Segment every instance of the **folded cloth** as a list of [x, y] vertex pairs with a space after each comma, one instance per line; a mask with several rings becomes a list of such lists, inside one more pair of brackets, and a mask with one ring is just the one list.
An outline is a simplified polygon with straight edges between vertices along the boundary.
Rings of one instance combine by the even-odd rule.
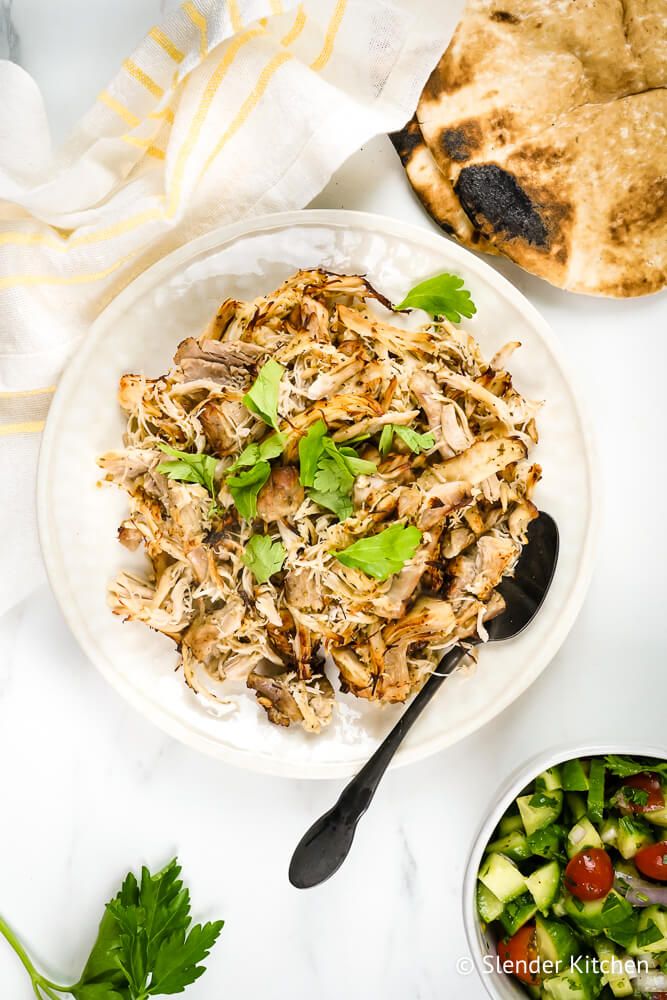
[[19, 600], [40, 580], [41, 570], [34, 507], [34, 481], [40, 433], [59, 373], [92, 321], [121, 288], [165, 253], [213, 227], [256, 214], [305, 206], [321, 189], [337, 167], [370, 136], [401, 127], [412, 114], [425, 79], [446, 45], [461, 4], [414, 0], [303, 0], [188, 0], [154, 28], [99, 97], [63, 149], [53, 156], [44, 104], [35, 82], [17, 65], [0, 61], [0, 445], [2, 457], [4, 538], [0, 559], [0, 612]]

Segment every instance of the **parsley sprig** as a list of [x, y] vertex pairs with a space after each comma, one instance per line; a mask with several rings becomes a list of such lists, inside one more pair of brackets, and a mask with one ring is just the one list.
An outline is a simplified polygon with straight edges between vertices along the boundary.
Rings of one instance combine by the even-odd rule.
[[285, 561], [287, 554], [286, 549], [280, 541], [272, 541], [270, 537], [261, 535], [253, 535], [249, 540], [242, 557], [243, 563], [250, 569], [258, 583], [266, 583], [272, 575], [280, 571]]
[[435, 446], [435, 437], [431, 432], [420, 433], [409, 427], [395, 424], [386, 424], [382, 431], [379, 443], [379, 451], [383, 457], [390, 451], [395, 434], [406, 444], [413, 454], [418, 454]]
[[203, 486], [209, 493], [213, 501], [209, 510], [209, 516], [219, 511], [215, 481], [215, 472], [219, 460], [214, 457], [203, 453], [189, 453], [178, 450], [161, 442], [158, 447], [166, 454], [172, 456], [173, 460], [161, 463], [156, 470], [173, 480], [198, 484]]
[[236, 507], [241, 516], [248, 520], [253, 520], [257, 515], [257, 502], [258, 494], [269, 478], [271, 470], [269, 460], [279, 456], [285, 447], [286, 439], [281, 433], [277, 432], [260, 442], [248, 445], [227, 470], [226, 484]]
[[98, 934], [79, 981], [71, 986], [57, 985], [39, 972], [16, 936], [1, 917], [0, 932], [17, 954], [29, 975], [35, 995], [42, 1000], [54, 1000], [66, 993], [77, 1000], [140, 1000], [179, 993], [205, 973], [204, 962], [223, 928], [223, 920], [192, 926], [189, 890], [182, 884], [180, 866], [175, 858], [154, 876], [144, 867], [138, 880], [132, 873], [128, 874], [116, 896], [107, 904], [99, 927]]
[[400, 571], [407, 562], [412, 559], [421, 540], [422, 534], [414, 525], [395, 524], [374, 535], [362, 538], [343, 550], [332, 552], [338, 561], [349, 567], [359, 569], [368, 575], [381, 581]]
[[410, 290], [402, 302], [394, 306], [395, 310], [414, 308], [422, 309], [434, 318], [446, 317], [451, 323], [459, 323], [462, 317], [471, 318], [477, 311], [469, 292], [464, 287], [463, 279], [455, 275], [444, 273], [417, 284]]
[[374, 473], [377, 469], [376, 463], [360, 459], [355, 449], [349, 446], [340, 446], [328, 435], [326, 424], [320, 419], [310, 427], [307, 433], [299, 442], [300, 482], [308, 490], [308, 495], [314, 502], [336, 514], [341, 521], [351, 515], [353, 508], [351, 500], [355, 476]]
[[285, 370], [283, 366], [271, 358], [261, 368], [256, 379], [248, 393], [243, 398], [244, 406], [274, 429], [278, 430], [278, 419], [277, 410], [280, 381]]
[[605, 766], [610, 772], [620, 778], [626, 778], [641, 773], [647, 772], [656, 773], [667, 776], [667, 763], [647, 759], [626, 757], [615, 755], [609, 755], [605, 757]]

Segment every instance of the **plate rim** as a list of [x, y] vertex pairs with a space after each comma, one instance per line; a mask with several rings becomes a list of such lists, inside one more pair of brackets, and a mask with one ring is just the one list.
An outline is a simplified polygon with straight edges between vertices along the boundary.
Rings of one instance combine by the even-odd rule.
[[458, 259], [521, 312], [545, 343], [571, 393], [584, 444], [590, 513], [577, 574], [557, 621], [545, 641], [540, 669], [522, 672], [491, 705], [471, 722], [437, 734], [415, 746], [402, 747], [390, 765], [392, 769], [417, 763], [479, 731], [516, 701], [541, 675], [559, 651], [576, 620], [590, 586], [601, 521], [601, 500], [594, 484], [599, 481], [597, 448], [583, 395], [578, 389], [578, 378], [562, 352], [561, 344], [545, 318], [520, 290], [478, 255], [428, 228], [382, 214], [340, 209], [306, 209], [266, 214], [219, 227], [188, 242], [160, 258], [123, 288], [94, 320], [87, 334], [78, 342], [61, 375], [47, 417], [39, 451], [36, 498], [39, 542], [49, 582], [63, 617], [82, 651], [115, 691], [151, 723], [185, 745], [230, 764], [258, 773], [281, 777], [317, 780], [348, 777], [360, 766], [352, 762], [300, 762], [274, 759], [269, 752], [229, 747], [193, 730], [184, 722], [137, 690], [97, 653], [64, 586], [58, 580], [57, 544], [49, 525], [48, 471], [56, 430], [78, 372], [94, 348], [99, 328], [103, 328], [154, 283], [155, 272], [177, 269], [201, 253], [222, 247], [244, 236], [302, 225], [327, 225], [341, 228], [380, 231], [397, 238], [412, 238], [437, 250], [445, 243], [450, 258]]

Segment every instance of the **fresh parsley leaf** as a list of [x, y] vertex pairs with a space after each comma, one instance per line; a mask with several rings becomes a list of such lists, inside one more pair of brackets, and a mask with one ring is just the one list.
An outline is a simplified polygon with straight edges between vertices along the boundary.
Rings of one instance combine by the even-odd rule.
[[258, 416], [268, 425], [278, 429], [278, 418], [277, 409], [279, 389], [279, 384], [285, 368], [274, 360], [270, 358], [261, 368], [256, 379], [248, 393], [243, 398], [244, 405], [253, 413]]
[[266, 461], [259, 461], [251, 468], [241, 472], [237, 476], [228, 476], [226, 483], [235, 505], [240, 515], [247, 520], [253, 520], [257, 515], [257, 495], [270, 476], [270, 464]]
[[200, 963], [207, 958], [220, 933], [223, 925], [221, 921], [192, 926], [188, 933], [183, 929], [178, 930], [167, 939], [167, 946], [162, 947], [157, 953], [151, 979], [148, 995], [153, 996], [169, 995], [182, 992], [187, 986], [193, 983], [202, 976], [206, 969]]
[[618, 794], [621, 796], [625, 803], [632, 804], [642, 807], [647, 805], [649, 800], [649, 795], [646, 790], [629, 786], [622, 786]]
[[333, 512], [342, 520], [350, 516], [353, 509], [351, 497], [355, 476], [373, 473], [377, 468], [376, 464], [359, 458], [355, 450], [348, 445], [339, 447], [327, 433], [327, 427], [323, 420], [319, 420], [309, 428], [307, 434], [299, 441], [300, 483], [308, 489], [308, 496], [316, 503]]
[[162, 443], [158, 445], [160, 450], [176, 459], [175, 461], [163, 462], [158, 466], [157, 471], [174, 480], [196, 483], [205, 487], [215, 502], [216, 497], [215, 474], [218, 462], [217, 458], [201, 453], [189, 453], [178, 450]]
[[286, 443], [286, 437], [278, 431], [260, 442], [254, 442], [248, 445], [240, 454], [234, 462], [227, 470], [228, 475], [242, 468], [251, 467], [261, 461], [268, 461], [281, 455]]
[[636, 816], [632, 817], [628, 816], [622, 816], [619, 820], [619, 825], [627, 835], [633, 836], [637, 834], [647, 834], [650, 829], [647, 823], [643, 820]]
[[379, 447], [380, 452], [383, 456], [387, 454], [391, 448], [394, 434], [401, 438], [414, 454], [418, 454], [431, 448], [435, 445], [435, 440], [434, 435], [430, 432], [422, 434], [408, 427], [394, 424], [389, 424], [384, 427], [380, 438]]
[[323, 454], [318, 463], [313, 485], [315, 490], [321, 492], [339, 492], [348, 496], [353, 488], [354, 477], [348, 468], [343, 457], [335, 453]]
[[362, 538], [345, 549], [332, 553], [340, 562], [349, 567], [359, 569], [375, 579], [384, 580], [401, 570], [406, 562], [413, 558], [422, 536], [417, 527], [395, 524], [374, 535]]
[[535, 832], [527, 838], [528, 846], [531, 853], [549, 859], [560, 858], [564, 858], [564, 853], [561, 847], [561, 841], [564, 841], [566, 837], [566, 832], [565, 828], [556, 824], [551, 825]]
[[282, 568], [287, 555], [285, 548], [280, 541], [272, 542], [268, 536], [254, 535], [250, 538], [242, 557], [243, 562], [251, 571], [258, 582], [263, 583], [267, 582], [271, 576]]
[[658, 773], [663, 775], [667, 775], [667, 762], [660, 762], [653, 760], [638, 758], [633, 758], [614, 755], [609, 755], [605, 757], [605, 763], [608, 770], [615, 775], [621, 778], [629, 777], [640, 773], [647, 772]]
[[444, 273], [419, 283], [409, 291], [404, 300], [393, 308], [397, 310], [416, 308], [422, 309], [435, 318], [445, 316], [451, 323], [459, 323], [462, 316], [470, 318], [476, 313], [476, 308], [468, 291], [463, 287], [464, 283], [462, 278], [448, 273]]
[[380, 454], [384, 457], [389, 451], [393, 442], [394, 430], [394, 425], [390, 424], [386, 424], [383, 428], [380, 438], [379, 447]]
[[327, 433], [327, 427], [324, 421], [320, 419], [309, 428], [305, 436], [300, 439], [298, 448], [300, 464], [300, 482], [303, 487], [312, 487], [319, 460], [324, 450], [323, 440]]
[[131, 872], [124, 881], [117, 895], [108, 903], [101, 921], [97, 937], [78, 983], [71, 986], [58, 986], [39, 973], [1, 917], [0, 932], [19, 955], [31, 979], [34, 993], [56, 999], [56, 994], [67, 994], [78, 1000], [147, 1000], [151, 997], [180, 993], [204, 973], [203, 961], [209, 954], [223, 927], [222, 921], [192, 926], [189, 892], [180, 878], [181, 868], [175, 859], [154, 876], [144, 867], [139, 882]]
[[99, 926], [97, 938], [90, 953], [79, 982], [71, 991], [78, 1000], [113, 1000], [126, 994], [117, 991], [123, 990], [128, 982], [118, 963], [118, 954], [121, 948], [120, 931], [117, 921], [109, 909], [106, 907]]
[[552, 797], [550, 797], [542, 792], [535, 792], [532, 796], [529, 802], [529, 806], [532, 808], [539, 809], [547, 807], [551, 808], [557, 806], [558, 804], [557, 800]]
[[637, 944], [640, 949], [648, 946], [661, 940], [663, 936], [662, 933], [653, 920], [649, 920], [646, 928], [637, 933]]
[[367, 475], [371, 474], [377, 470], [377, 464], [371, 461], [359, 458], [356, 452], [352, 447], [340, 446], [338, 449], [340, 455], [344, 457], [346, 466], [353, 476], [363, 475]]
[[309, 489], [308, 494], [309, 498], [319, 505], [333, 512], [341, 521], [350, 517], [353, 511], [353, 504], [350, 496], [336, 491], [328, 492], [319, 492], [314, 489]]

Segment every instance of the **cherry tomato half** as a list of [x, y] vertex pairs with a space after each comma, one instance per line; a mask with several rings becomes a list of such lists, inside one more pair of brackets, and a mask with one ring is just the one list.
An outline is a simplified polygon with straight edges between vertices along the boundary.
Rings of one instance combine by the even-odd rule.
[[564, 884], [571, 894], [582, 901], [598, 900], [606, 896], [612, 888], [614, 877], [613, 865], [609, 856], [605, 850], [597, 848], [586, 848], [571, 859], [566, 867], [564, 877]]
[[634, 859], [635, 864], [639, 871], [647, 877], [660, 881], [667, 881], [667, 841], [663, 841], [658, 843], [649, 845], [639, 850]]
[[498, 944], [498, 954], [503, 964], [521, 981], [530, 985], [539, 985], [540, 979], [538, 972], [538, 955], [536, 941], [536, 927], [534, 923], [527, 923], [508, 940], [501, 940]]
[[647, 813], [663, 809], [665, 805], [665, 800], [660, 780], [654, 773], [641, 773], [627, 778], [623, 780], [622, 787], [635, 789], [646, 794], [647, 798], [643, 804], [627, 800], [621, 791], [619, 806], [622, 812], [641, 813]]

